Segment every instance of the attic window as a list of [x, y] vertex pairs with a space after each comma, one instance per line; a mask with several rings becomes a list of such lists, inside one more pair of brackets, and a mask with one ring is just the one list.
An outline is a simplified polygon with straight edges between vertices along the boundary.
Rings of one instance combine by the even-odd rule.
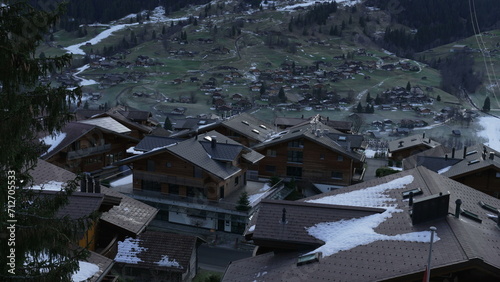
[[201, 120], [197, 123], [201, 125], [207, 124], [205, 123], [208, 121], [205, 120]]
[[339, 136], [338, 139], [338, 141], [344, 141], [348, 138], [345, 136]]
[[267, 131], [267, 127], [264, 125], [262, 124], [258, 126], [261, 127], [259, 128], [266, 129]]
[[277, 136], [279, 137], [275, 137], [270, 140], [277, 140], [281, 138], [281, 136]]
[[424, 193], [422, 191], [420, 188], [417, 188], [415, 189], [404, 191], [402, 193], [403, 198], [408, 198], [413, 191], [413, 196], [419, 195]]
[[479, 204], [481, 207], [492, 212], [497, 213], [498, 211], [498, 209], [493, 206], [487, 204], [481, 201], [480, 200]]
[[480, 162], [480, 160], [478, 159], [470, 161], [469, 160], [468, 165], [470, 165], [475, 164]]
[[208, 141], [212, 141], [212, 138], [209, 136], [205, 136], [204, 139]]
[[418, 139], [411, 139], [412, 142], [416, 141]]
[[288, 133], [288, 131], [282, 131], [284, 132], [280, 132], [279, 135], [283, 135]]
[[478, 153], [477, 152], [476, 150], [468, 152], [467, 151], [466, 156], [468, 156], [474, 154]]
[[321, 251], [316, 253], [300, 256], [297, 261], [297, 266], [299, 266], [316, 262], [320, 262], [319, 261], [322, 255]]
[[240, 122], [244, 123], [242, 124], [248, 125], [250, 124], [246, 121], [244, 120]]
[[482, 223], [482, 221], [477, 214], [471, 212], [467, 210], [462, 210], [460, 214], [473, 220], [477, 222]]
[[295, 133], [300, 132], [300, 129], [296, 129], [298, 130], [294, 130], [290, 133]]
[[259, 131], [256, 129], [252, 129], [252, 132], [258, 134], [259, 134]]

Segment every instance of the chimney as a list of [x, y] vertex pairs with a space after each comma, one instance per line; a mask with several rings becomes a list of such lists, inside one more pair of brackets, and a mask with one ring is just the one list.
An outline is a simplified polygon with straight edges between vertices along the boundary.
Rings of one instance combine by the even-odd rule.
[[448, 154], [445, 154], [445, 161], [449, 160], [448, 159]]
[[413, 204], [413, 198], [414, 194], [415, 193], [411, 192], [409, 194], [409, 206], [412, 206]]
[[500, 228], [500, 209], [497, 209], [497, 227]]
[[461, 210], [461, 206], [462, 202], [461, 199], [458, 199], [454, 202], [456, 203], [455, 216], [457, 218], [459, 218]]
[[403, 147], [403, 145], [404, 141], [399, 141], [399, 147]]
[[489, 158], [490, 160], [494, 160], [495, 153], [494, 152], [490, 152], [489, 154]]
[[211, 148], [216, 148], [217, 140], [216, 141], [216, 136], [211, 136]]
[[467, 152], [467, 148], [468, 147], [464, 146], [463, 153], [463, 159], [467, 158], [466, 157]]
[[423, 132], [422, 140], [423, 139], [425, 139], [425, 132]]
[[283, 208], [282, 213], [282, 217], [281, 222], [282, 224], [286, 224], [287, 223], [286, 218], [286, 210], [287, 209]]
[[451, 158], [454, 159], [455, 157], [455, 148], [452, 148], [452, 154]]

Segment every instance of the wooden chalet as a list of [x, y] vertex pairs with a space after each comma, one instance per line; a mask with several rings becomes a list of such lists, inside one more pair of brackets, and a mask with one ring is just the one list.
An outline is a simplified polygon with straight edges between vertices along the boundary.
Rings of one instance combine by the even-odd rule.
[[417, 154], [426, 150], [436, 147], [441, 144], [435, 141], [430, 138], [426, 138], [425, 133], [423, 134], [412, 135], [407, 137], [394, 140], [389, 142], [388, 149], [390, 154], [389, 157], [394, 160], [402, 161], [403, 159], [415, 154]]

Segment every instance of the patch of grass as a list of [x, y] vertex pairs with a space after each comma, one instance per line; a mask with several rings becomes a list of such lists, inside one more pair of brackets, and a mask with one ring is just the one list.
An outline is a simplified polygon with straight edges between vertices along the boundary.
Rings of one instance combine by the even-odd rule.
[[192, 281], [195, 282], [216, 282], [221, 280], [223, 275], [223, 273], [211, 271], [200, 269], [198, 269], [198, 273], [197, 274]]

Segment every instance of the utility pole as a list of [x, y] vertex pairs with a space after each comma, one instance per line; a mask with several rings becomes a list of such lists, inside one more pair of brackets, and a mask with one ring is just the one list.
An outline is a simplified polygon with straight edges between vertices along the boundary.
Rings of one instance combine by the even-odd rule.
[[431, 232], [430, 245], [429, 253], [427, 266], [425, 278], [426, 278], [426, 282], [429, 282], [430, 276], [431, 265], [432, 249], [434, 234], [434, 233], [437, 229], [436, 227], [432, 226], [430, 228]]

